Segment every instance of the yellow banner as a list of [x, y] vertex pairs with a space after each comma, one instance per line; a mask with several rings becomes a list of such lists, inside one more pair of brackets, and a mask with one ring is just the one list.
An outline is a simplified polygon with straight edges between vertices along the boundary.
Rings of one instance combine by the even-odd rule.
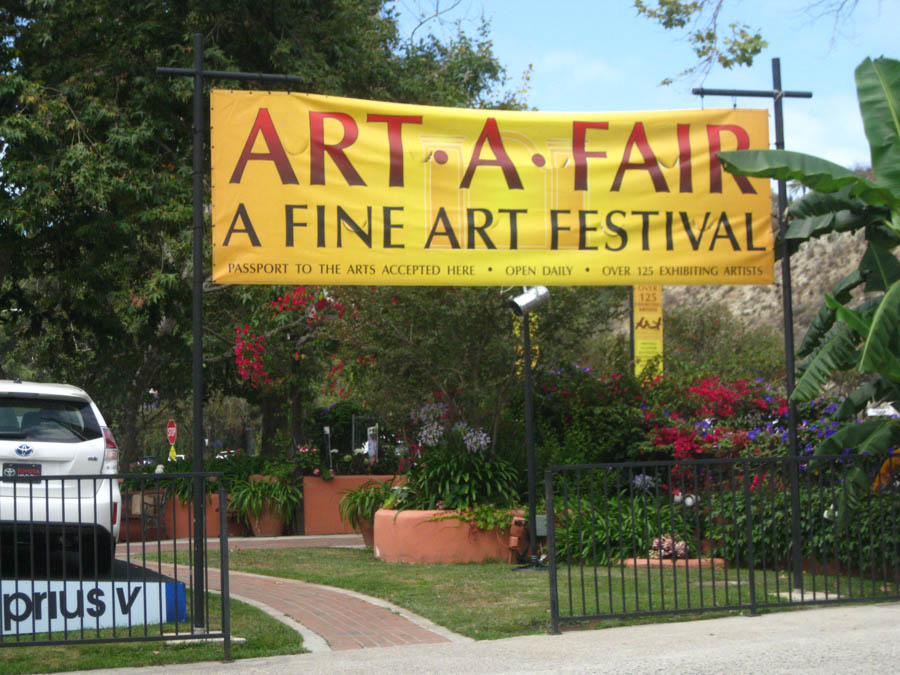
[[658, 285], [637, 285], [633, 287], [632, 311], [633, 323], [634, 369], [635, 375], [640, 375], [644, 369], [652, 359], [658, 358], [659, 372], [662, 372], [663, 342], [663, 308], [662, 287]]
[[772, 284], [773, 254], [768, 180], [734, 177], [722, 171], [716, 151], [768, 147], [767, 111], [725, 109], [623, 113], [541, 113], [440, 108], [291, 93], [217, 90], [211, 96], [213, 280], [220, 283], [395, 285], [498, 285]]

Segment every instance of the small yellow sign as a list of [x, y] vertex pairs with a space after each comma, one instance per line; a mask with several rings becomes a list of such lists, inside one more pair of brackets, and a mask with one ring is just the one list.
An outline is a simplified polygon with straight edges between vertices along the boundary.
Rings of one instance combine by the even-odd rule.
[[639, 376], [650, 362], [654, 359], [658, 359], [658, 367], [660, 374], [663, 369], [663, 318], [662, 285], [638, 285], [633, 287], [633, 309], [634, 365], [635, 375]]
[[215, 90], [211, 95], [213, 278], [217, 283], [478, 286], [686, 284], [772, 284], [774, 262], [768, 181], [725, 174], [717, 157], [717, 151], [769, 147], [766, 110], [722, 109], [619, 113], [553, 113], [443, 108], [293, 93]]

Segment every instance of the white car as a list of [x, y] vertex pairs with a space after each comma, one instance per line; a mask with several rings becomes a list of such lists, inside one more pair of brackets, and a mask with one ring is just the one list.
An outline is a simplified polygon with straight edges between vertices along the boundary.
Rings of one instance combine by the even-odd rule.
[[[80, 556], [79, 574], [106, 573], [111, 565], [121, 517], [121, 498], [118, 480], [103, 477], [118, 473], [118, 447], [98, 408], [85, 391], [69, 385], [0, 380], [0, 533], [0, 545], [5, 555], [19, 556], [48, 546], [48, 555], [55, 547], [64, 554]], [[65, 476], [78, 476], [80, 480], [64, 480]]]

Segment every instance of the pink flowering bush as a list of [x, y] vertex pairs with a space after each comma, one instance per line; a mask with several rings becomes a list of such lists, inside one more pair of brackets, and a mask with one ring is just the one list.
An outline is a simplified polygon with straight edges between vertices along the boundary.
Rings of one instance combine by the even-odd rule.
[[298, 447], [296, 452], [295, 461], [298, 471], [301, 475], [324, 476], [329, 473], [327, 468], [322, 467], [321, 455], [318, 448], [311, 445], [305, 444]]
[[[640, 381], [628, 375], [595, 373], [588, 367], [575, 366], [538, 374], [538, 390], [535, 395], [538, 456], [542, 466], [551, 465], [666, 460], [679, 462], [700, 459], [757, 457], [782, 457], [788, 455], [788, 404], [783, 393], [761, 379], [727, 381], [714, 376], [696, 378], [662, 375]], [[800, 453], [810, 454], [820, 441], [834, 433], [838, 426], [835, 416], [839, 401], [832, 398], [821, 398], [798, 407], [798, 437]], [[678, 466], [672, 473], [672, 485], [659, 486], [664, 490], [698, 489], [702, 483], [690, 468]], [[754, 476], [753, 488], [764, 478]]]
[[[707, 378], [693, 383], [651, 383], [643, 389], [645, 401], [642, 408], [647, 437], [640, 451], [643, 459], [697, 459], [707, 457], [787, 456], [787, 402], [783, 395], [772, 390], [771, 386], [760, 381], [721, 382], [716, 378]], [[818, 441], [832, 434], [837, 427], [834, 415], [840, 401], [832, 398], [823, 398], [798, 407], [798, 436], [801, 452], [810, 453]]]
[[654, 538], [649, 551], [649, 557], [655, 559], [684, 559], [688, 557], [688, 545], [676, 535], [669, 534]]

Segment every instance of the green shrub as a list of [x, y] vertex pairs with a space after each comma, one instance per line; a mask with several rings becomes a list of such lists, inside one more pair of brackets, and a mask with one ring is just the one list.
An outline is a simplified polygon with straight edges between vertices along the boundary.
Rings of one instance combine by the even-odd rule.
[[458, 429], [447, 430], [437, 445], [422, 450], [412, 465], [408, 477], [402, 508], [425, 509], [469, 509], [479, 504], [500, 507], [511, 506], [518, 502], [517, 473], [510, 463], [486, 450], [471, 451], [467, 448], [462, 434]]
[[[836, 520], [836, 507], [840, 502], [842, 486], [837, 485], [812, 491], [803, 490], [800, 494], [800, 535], [803, 547], [802, 558], [835, 561], [846, 568], [864, 573], [876, 573], [885, 569], [890, 574], [895, 573], [900, 549], [900, 534], [891, 525], [900, 507], [900, 494], [867, 495], [854, 513], [852, 529], [848, 532], [839, 532]], [[791, 498], [788, 490], [756, 490], [751, 493], [752, 533], [757, 567], [788, 564], [791, 544]], [[743, 566], [749, 561], [749, 549], [746, 537], [747, 514], [742, 494], [719, 493], [711, 497], [707, 535], [713, 542], [713, 554]]]
[[552, 464], [557, 465], [623, 461], [634, 458], [636, 447], [643, 438], [639, 383], [632, 377], [620, 374], [598, 375], [591, 368], [574, 365], [551, 371], [541, 371], [538, 375], [535, 396], [536, 444], [541, 470]]
[[376, 511], [382, 507], [393, 496], [393, 480], [382, 481], [370, 480], [356, 488], [345, 491], [339, 503], [339, 513], [342, 520], [355, 530], [359, 529], [360, 522], [373, 520]]
[[[396, 437], [386, 426], [383, 420], [374, 414], [371, 410], [351, 401], [341, 401], [329, 407], [319, 409], [315, 414], [315, 425], [314, 442], [326, 457], [329, 446], [329, 440], [324, 434], [324, 426], [330, 429], [330, 447], [332, 451], [331, 463], [335, 473], [348, 475], [377, 474], [393, 474], [398, 472], [398, 457], [395, 453]], [[367, 456], [355, 451], [365, 442], [367, 426], [379, 425], [379, 449], [377, 461], [374, 466], [370, 465]], [[353, 420], [356, 416], [356, 441], [354, 446], [353, 431]]]
[[725, 305], [716, 303], [686, 307], [666, 308], [664, 319], [664, 348], [663, 371], [666, 375], [694, 379], [716, 376], [724, 381], [761, 378], [771, 382], [783, 378], [785, 367], [783, 341], [780, 331], [770, 326], [748, 322], [734, 316]]
[[226, 492], [230, 492], [236, 482], [247, 479], [251, 474], [264, 473], [265, 459], [258, 455], [252, 456], [246, 453], [240, 452], [222, 458], [209, 458], [204, 461], [203, 470], [210, 472], [221, 472], [223, 476], [223, 483]]
[[285, 524], [290, 524], [302, 501], [302, 490], [297, 486], [274, 478], [270, 480], [242, 480], [235, 483], [230, 493], [229, 508], [242, 520], [246, 522], [252, 517], [259, 517], [265, 507], [272, 508], [281, 518]]
[[699, 543], [694, 535], [697, 525], [690, 520], [692, 513], [673, 505], [669, 496], [649, 493], [631, 495], [627, 490], [610, 497], [591, 498], [585, 497], [556, 511], [556, 552], [558, 560], [581, 561], [589, 564], [608, 565], [629, 558], [646, 558], [654, 538], [664, 535], [672, 535], [677, 539], [688, 541], [688, 550], [693, 555]]

